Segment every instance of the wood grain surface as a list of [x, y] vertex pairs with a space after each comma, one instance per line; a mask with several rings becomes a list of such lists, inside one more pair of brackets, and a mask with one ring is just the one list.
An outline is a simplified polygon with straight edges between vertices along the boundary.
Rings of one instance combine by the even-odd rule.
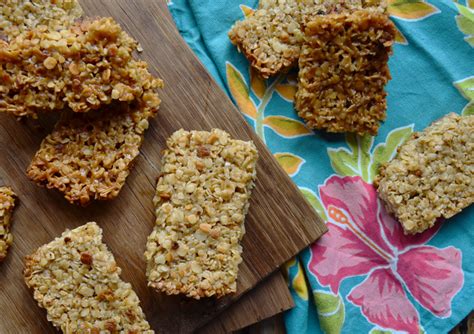
[[233, 332], [274, 316], [294, 307], [294, 303], [285, 279], [281, 272], [277, 271], [254, 288], [233, 304], [222, 313], [211, 321], [206, 325], [197, 331], [201, 334], [221, 334]]
[[[22, 278], [23, 258], [67, 229], [76, 227], [90, 221], [97, 221], [104, 230], [104, 238], [123, 270], [122, 278], [131, 283], [141, 299], [144, 310], [153, 327], [163, 333], [187, 333], [201, 327], [228, 307], [299, 251], [317, 239], [326, 229], [324, 224], [232, 104], [226, 95], [215, 83], [186, 45], [177, 32], [164, 1], [144, 0], [82, 0], [81, 4], [89, 16], [112, 16], [133, 36], [139, 41], [145, 51], [140, 56], [150, 63], [150, 70], [164, 80], [166, 87], [160, 94], [163, 101], [159, 115], [152, 123], [136, 165], [120, 195], [116, 200], [106, 203], [95, 203], [85, 209], [68, 204], [60, 194], [37, 187], [26, 178], [25, 170], [43, 138], [51, 131], [55, 115], [35, 121], [18, 122], [8, 115], [0, 115], [0, 184], [12, 185], [21, 200], [13, 221], [14, 244], [6, 261], [0, 267], [0, 307], [2, 314], [0, 333], [54, 333], [53, 327], [46, 320], [45, 312], [36, 305]], [[146, 239], [152, 228], [154, 220], [152, 201], [156, 179], [159, 174], [161, 151], [165, 146], [165, 139], [178, 128], [208, 130], [215, 127], [226, 130], [235, 138], [255, 141], [260, 153], [260, 158], [257, 169], [258, 177], [246, 223], [247, 233], [243, 239], [244, 261], [240, 267], [238, 290], [236, 295], [218, 300], [211, 299], [196, 301], [180, 297], [160, 295], [147, 288], [143, 255]]]

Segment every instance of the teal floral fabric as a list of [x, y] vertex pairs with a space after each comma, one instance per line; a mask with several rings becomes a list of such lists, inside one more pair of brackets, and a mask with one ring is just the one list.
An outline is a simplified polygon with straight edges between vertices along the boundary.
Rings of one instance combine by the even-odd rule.
[[393, 78], [387, 86], [388, 96], [387, 118], [377, 136], [336, 135], [307, 129], [293, 109], [293, 100], [296, 89], [296, 71], [264, 81], [255, 74], [247, 61], [229, 41], [227, 34], [234, 22], [250, 15], [258, 6], [258, 0], [172, 0], [168, 5], [182, 35], [219, 84], [229, 95], [309, 201], [326, 222], [329, 232], [287, 264], [288, 282], [297, 306], [285, 314], [287, 333], [446, 333], [466, 316], [474, 307], [474, 207], [467, 208], [460, 214], [417, 236], [405, 236], [396, 220], [386, 212], [372, 185], [378, 166], [394, 157], [397, 148], [415, 131], [419, 131], [450, 111], [465, 115], [474, 114], [474, 1], [429, 0], [389, 0], [388, 12], [398, 28], [396, 45], [389, 64]]

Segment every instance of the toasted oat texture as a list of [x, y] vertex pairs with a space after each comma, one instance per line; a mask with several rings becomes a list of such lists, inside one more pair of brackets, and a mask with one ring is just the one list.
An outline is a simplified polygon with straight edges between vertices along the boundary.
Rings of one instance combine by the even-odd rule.
[[306, 25], [313, 17], [326, 14], [369, 7], [384, 12], [386, 8], [385, 0], [351, 0], [347, 1], [327, 0], [260, 0], [259, 9], [242, 21], [237, 21], [229, 32], [229, 38], [247, 58], [255, 69], [260, 73], [262, 77], [267, 78], [281, 71], [285, 71], [296, 65], [304, 39], [304, 29]]
[[134, 160], [138, 155], [150, 119], [155, 116], [159, 100], [154, 93], [144, 93], [143, 99], [130, 105], [123, 103], [111, 105], [109, 111], [70, 115], [57, 123], [53, 132], [44, 139], [39, 150], [33, 159], [27, 171], [28, 177], [35, 182], [50, 189], [56, 189], [63, 193], [65, 197], [69, 202], [85, 206], [93, 200], [109, 200], [114, 198], [118, 195], [128, 176]]
[[82, 16], [83, 12], [77, 0], [2, 0], [0, 4], [0, 36], [3, 35], [10, 40], [27, 30], [41, 26], [44, 26], [51, 30], [57, 31], [68, 28], [77, 19]]
[[474, 202], [474, 116], [462, 116], [452, 113], [437, 121], [420, 133], [414, 133], [408, 141], [400, 147], [397, 156], [391, 161], [381, 167], [375, 182], [380, 198], [385, 202], [387, 209], [397, 217], [407, 234], [419, 233], [433, 226], [438, 218], [450, 218]]
[[0, 263], [6, 258], [8, 249], [11, 245], [13, 241], [13, 236], [10, 232], [11, 218], [15, 205], [16, 196], [12, 189], [8, 187], [0, 187]]
[[248, 209], [250, 196], [256, 174], [257, 151], [253, 143], [231, 139], [227, 133], [221, 130], [215, 129], [210, 132], [178, 130], [168, 139], [162, 162], [162, 173], [158, 182], [154, 201], [156, 208], [156, 225], [148, 239], [146, 253], [148, 285], [168, 294], [183, 294], [196, 299], [213, 296], [220, 297], [236, 291], [236, 282], [242, 251], [240, 241], [245, 233], [244, 220]]
[[161, 80], [154, 78], [147, 69], [147, 63], [133, 59], [132, 52], [137, 49], [137, 42], [132, 38], [111, 18], [101, 18], [76, 23], [68, 29], [57, 31], [48, 30], [44, 27], [37, 28], [21, 34], [9, 43], [0, 40], [0, 52], [0, 76], [5, 81], [0, 87], [0, 112], [6, 112], [18, 116], [36, 116], [37, 113], [49, 111], [61, 111], [67, 106], [75, 112], [86, 112], [99, 109], [113, 101], [131, 102], [141, 97], [145, 92], [161, 86]]
[[35, 299], [41, 307], [46, 309], [48, 320], [64, 333], [142, 333], [150, 334], [155, 332], [151, 329], [139, 304], [139, 299], [129, 283], [124, 282], [120, 277], [121, 270], [117, 265], [113, 255], [102, 241], [102, 231], [96, 223], [91, 222], [70, 231], [66, 231], [59, 237], [35, 251], [32, 255], [26, 257], [24, 276], [27, 286], [33, 290]]
[[391, 77], [387, 63], [395, 36], [395, 27], [386, 14], [365, 10], [350, 13], [322, 16], [309, 23], [306, 30], [307, 40], [303, 46], [299, 62], [300, 67], [297, 92], [295, 98], [295, 106], [299, 116], [303, 118], [311, 128], [323, 129], [329, 132], [352, 132], [362, 135], [367, 134], [376, 135], [381, 121], [385, 119], [386, 99], [385, 85]]

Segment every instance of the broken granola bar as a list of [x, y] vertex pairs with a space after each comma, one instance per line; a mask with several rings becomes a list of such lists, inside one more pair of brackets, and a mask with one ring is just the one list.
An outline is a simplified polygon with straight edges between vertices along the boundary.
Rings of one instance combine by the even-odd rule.
[[376, 135], [381, 121], [385, 119], [386, 103], [386, 94], [384, 87], [391, 77], [387, 63], [395, 36], [395, 28], [388, 16], [374, 11], [362, 10], [351, 13], [337, 14], [318, 17], [306, 26], [306, 40], [299, 59], [299, 71], [298, 88], [295, 98], [295, 106], [299, 116], [303, 118], [311, 128], [323, 129], [329, 132], [353, 132], [360, 135], [369, 134]]
[[257, 150], [252, 142], [231, 139], [228, 133], [215, 129], [210, 132], [178, 130], [168, 139], [162, 162], [162, 173], [158, 182], [154, 201], [156, 208], [156, 224], [148, 239], [146, 253], [148, 285], [166, 294], [183, 294], [196, 299], [213, 296], [220, 297], [236, 291], [237, 283], [238, 265], [242, 262], [240, 241], [245, 233], [244, 221], [249, 205], [250, 195], [256, 175]]
[[32, 254], [26, 258], [24, 276], [27, 286], [33, 290], [35, 299], [41, 307], [46, 308], [48, 320], [64, 333], [136, 333], [151, 334], [155, 332], [151, 329], [139, 304], [139, 299], [129, 283], [124, 282], [120, 277], [121, 269], [117, 266], [114, 257], [102, 240], [102, 231], [97, 224], [92, 222], [66, 232], [48, 244], [41, 247]]
[[411, 138], [399, 148], [397, 156], [391, 161], [381, 167], [375, 182], [380, 198], [384, 201], [387, 209], [397, 217], [407, 234], [419, 233], [433, 226], [439, 218], [450, 218], [474, 202], [474, 116], [461, 116], [451, 113], [432, 124], [422, 132], [413, 134]]
[[11, 245], [13, 241], [13, 236], [10, 231], [11, 227], [11, 218], [13, 211], [15, 207], [15, 202], [16, 196], [12, 189], [8, 187], [0, 187], [0, 263], [6, 258], [8, 249]]
[[0, 41], [0, 76], [3, 80], [0, 90], [0, 111], [19, 116], [35, 116], [39, 113], [49, 111], [62, 111], [66, 106], [76, 112], [86, 112], [99, 109], [113, 101], [131, 102], [141, 97], [145, 92], [161, 86], [161, 80], [154, 78], [147, 69], [147, 63], [133, 59], [132, 52], [137, 49], [137, 42], [132, 38], [111, 18], [94, 19], [76, 23], [67, 29], [54, 31], [41, 27], [27, 31], [10, 42]]
[[130, 172], [134, 159], [138, 156], [140, 148], [144, 138], [144, 132], [148, 128], [150, 119], [155, 116], [160, 101], [154, 92], [146, 92], [141, 99], [130, 104], [122, 103], [116, 103], [109, 106], [110, 110], [101, 112], [75, 113], [59, 121], [52, 133], [45, 138], [27, 170], [28, 177], [35, 182], [50, 189], [56, 189], [63, 193], [68, 202], [87, 206], [92, 200], [109, 200], [114, 198], [118, 195]]
[[285, 71], [296, 65], [304, 39], [304, 32], [306, 24], [315, 16], [369, 7], [376, 9], [382, 12], [387, 8], [384, 0], [356, 0], [344, 1], [326, 0], [322, 1], [312, 0], [261, 0], [258, 9], [251, 15], [242, 21], [237, 21], [229, 32], [229, 38], [245, 56], [263, 78], [267, 78], [280, 72]]

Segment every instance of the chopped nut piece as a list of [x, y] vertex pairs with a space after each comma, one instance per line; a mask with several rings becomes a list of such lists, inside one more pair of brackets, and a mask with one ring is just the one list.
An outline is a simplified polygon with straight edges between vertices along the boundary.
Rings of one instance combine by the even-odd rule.
[[318, 17], [307, 25], [306, 38], [299, 61], [299, 77], [298, 88], [295, 98], [295, 107], [301, 117], [306, 120], [308, 126], [312, 128], [323, 129], [329, 132], [352, 132], [362, 135], [367, 134], [376, 135], [381, 121], [385, 119], [386, 101], [384, 87], [390, 78], [389, 68], [387, 64], [396, 30], [388, 16], [370, 10], [361, 10], [348, 14], [337, 14]]
[[92, 265], [92, 261], [93, 261], [92, 255], [86, 252], [85, 252], [81, 254], [81, 258], [80, 259], [82, 263], [88, 265]]
[[58, 35], [58, 31], [68, 28], [77, 19], [83, 14], [82, 10], [77, 0], [3, 0], [0, 5], [0, 35], [4, 34], [9, 40], [30, 29], [40, 27], [54, 31]]
[[208, 148], [204, 146], [199, 146], [197, 152], [198, 157], [202, 157], [200, 158], [206, 157], [210, 155], [210, 152]]
[[162, 81], [153, 77], [149, 72], [145, 62], [133, 59], [132, 53], [137, 47], [136, 41], [123, 31], [119, 25], [111, 17], [84, 21], [59, 32], [51, 32], [40, 27], [23, 33], [9, 43], [0, 40], [0, 75], [5, 83], [0, 88], [0, 111], [19, 116], [36, 116], [38, 112], [61, 111], [67, 106], [75, 112], [87, 112], [93, 110], [108, 110], [103, 107], [114, 101], [130, 102], [143, 97], [144, 94], [162, 86]]
[[437, 121], [420, 133], [414, 133], [410, 139], [400, 147], [397, 156], [391, 161], [381, 167], [375, 182], [380, 197], [385, 203], [387, 209], [397, 217], [407, 234], [419, 233], [433, 226], [438, 218], [450, 218], [474, 202], [474, 116], [462, 116], [452, 113]]
[[[239, 243], [245, 233], [244, 218], [248, 210], [250, 195], [256, 175], [257, 152], [253, 143], [233, 139], [224, 131], [215, 129], [210, 132], [178, 130], [168, 139], [162, 162], [163, 177], [159, 178], [154, 203], [156, 207], [156, 224], [148, 240], [145, 255], [147, 262], [147, 274], [149, 285], [160, 291], [170, 294], [183, 294], [196, 299], [213, 296], [220, 297], [236, 291], [238, 267], [242, 260], [241, 256], [242, 248]], [[203, 143], [208, 143], [205, 160], [210, 162], [199, 169], [197, 162], [201, 160]], [[164, 188], [172, 197], [168, 200], [164, 200], [161, 195]]]
[[259, 7], [255, 12], [244, 20], [236, 22], [229, 32], [229, 38], [247, 58], [255, 69], [265, 78], [286, 70], [296, 65], [304, 39], [304, 33], [305, 25], [315, 16], [369, 7], [376, 8], [379, 12], [384, 12], [386, 8], [385, 0], [371, 0], [367, 1], [361, 0], [340, 1], [328, 0], [321, 1], [313, 0], [260, 0]]
[[[117, 266], [113, 255], [102, 241], [102, 231], [96, 223], [89, 223], [70, 231], [63, 232], [62, 236], [41, 247], [34, 253], [26, 258], [24, 274], [26, 285], [34, 291], [34, 297], [40, 306], [46, 309], [48, 320], [52, 322], [54, 326], [66, 333], [104, 333], [108, 331], [127, 333], [135, 332], [146, 334], [155, 333], [151, 329], [139, 304], [139, 299], [129, 283], [124, 282], [120, 277], [121, 269]], [[84, 266], [82, 261], [83, 255], [87, 252], [95, 259], [91, 266]], [[67, 237], [72, 240], [66, 244], [63, 242]]]
[[[154, 99], [151, 104], [145, 100], [136, 103], [115, 105], [109, 107], [115, 110], [72, 115], [70, 119], [66, 117], [57, 123], [53, 132], [44, 139], [39, 150], [33, 159], [27, 171], [28, 177], [40, 185], [61, 191], [69, 202], [87, 206], [92, 200], [109, 200], [117, 197], [130, 172], [134, 159], [138, 156], [140, 147], [143, 141], [144, 131], [140, 126], [141, 120], [154, 117], [157, 110], [149, 107], [149, 105], [158, 105], [157, 97], [152, 93], [149, 97], [146, 93], [144, 98]], [[57, 144], [61, 144], [61, 150], [57, 149]]]
[[0, 187], [0, 263], [6, 258], [8, 249], [11, 245], [13, 241], [13, 236], [10, 231], [11, 227], [11, 218], [13, 211], [15, 207], [15, 202], [16, 196], [12, 189], [8, 187]]

